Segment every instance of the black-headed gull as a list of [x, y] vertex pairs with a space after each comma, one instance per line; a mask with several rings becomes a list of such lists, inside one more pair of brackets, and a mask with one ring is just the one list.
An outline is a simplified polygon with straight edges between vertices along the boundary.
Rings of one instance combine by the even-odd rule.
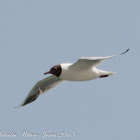
[[[47, 91], [53, 88], [57, 85], [65, 81], [85, 81], [92, 80], [98, 78], [102, 78], [107, 77], [111, 75], [114, 75], [114, 72], [111, 72], [100, 70], [96, 68], [94, 68], [106, 59], [112, 58], [117, 56], [119, 55], [111, 55], [113, 56], [97, 57], [82, 57], [75, 63], [74, 64], [70, 63], [63, 63], [52, 67], [49, 72], [44, 73], [44, 75], [47, 74], [52, 74], [52, 75], [36, 83], [36, 84], [29, 93], [28, 95], [20, 106], [23, 106], [32, 102], [38, 98], [38, 96]], [[129, 51], [129, 48], [128, 50], [120, 54], [121, 55], [122, 55]]]

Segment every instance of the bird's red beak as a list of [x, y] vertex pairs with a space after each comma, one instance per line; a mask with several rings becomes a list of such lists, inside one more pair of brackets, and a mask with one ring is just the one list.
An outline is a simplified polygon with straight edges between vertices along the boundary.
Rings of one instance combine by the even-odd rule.
[[44, 73], [44, 75], [49, 74], [50, 74], [50, 70], [49, 72]]

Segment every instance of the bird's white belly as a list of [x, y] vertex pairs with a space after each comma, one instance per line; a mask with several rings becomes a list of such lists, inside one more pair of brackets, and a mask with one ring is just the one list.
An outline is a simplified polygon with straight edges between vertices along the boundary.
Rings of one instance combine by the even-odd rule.
[[91, 70], [67, 70], [65, 71], [64, 69], [61, 75], [60, 76], [61, 79], [69, 81], [85, 81], [92, 80], [98, 78], [97, 73], [90, 69]]

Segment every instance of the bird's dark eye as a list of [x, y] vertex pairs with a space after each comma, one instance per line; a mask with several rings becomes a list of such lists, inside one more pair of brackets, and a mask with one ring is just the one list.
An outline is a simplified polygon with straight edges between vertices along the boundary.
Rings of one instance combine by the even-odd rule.
[[57, 67], [54, 67], [54, 70], [57, 70]]

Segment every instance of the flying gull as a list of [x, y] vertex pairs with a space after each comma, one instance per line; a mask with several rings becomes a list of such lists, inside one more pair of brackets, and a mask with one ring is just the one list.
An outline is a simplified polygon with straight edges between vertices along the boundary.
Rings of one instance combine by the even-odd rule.
[[[118, 55], [111, 55], [113, 56], [97, 57], [82, 57], [75, 63], [74, 64], [70, 63], [64, 63], [57, 65], [53, 66], [48, 72], [44, 73], [44, 75], [48, 74], [52, 74], [52, 75], [48, 77], [37, 82], [25, 99], [19, 107], [23, 106], [30, 103], [34, 101], [38, 98], [38, 96], [49, 90], [53, 88], [59, 84], [65, 81], [85, 81], [92, 80], [98, 78], [104, 78], [116, 74], [113, 72], [105, 71], [97, 69], [96, 66], [97, 66], [102, 62], [107, 59], [109, 59], [118, 56]], [[119, 55], [123, 55], [129, 51], [129, 49], [124, 52]]]

